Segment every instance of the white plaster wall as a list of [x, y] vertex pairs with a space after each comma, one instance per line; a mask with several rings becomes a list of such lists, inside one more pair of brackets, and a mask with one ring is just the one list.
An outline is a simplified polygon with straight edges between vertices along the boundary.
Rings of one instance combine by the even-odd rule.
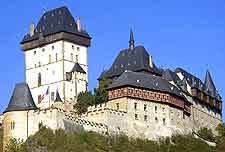
[[[51, 98], [51, 92], [54, 92], [54, 96], [57, 89], [58, 90], [61, 98], [68, 101], [75, 101], [75, 97], [81, 92], [86, 91], [86, 88], [88, 80], [88, 66], [87, 55], [88, 51], [87, 47], [82, 46], [65, 41], [57, 41], [57, 42], [33, 49], [31, 50], [25, 51], [25, 64], [26, 68], [25, 69], [26, 81], [30, 88], [33, 96], [34, 100], [38, 107], [44, 108], [48, 107], [53, 104], [52, 101], [48, 99]], [[76, 55], [78, 55], [78, 62], [83, 68], [87, 74], [82, 74], [78, 73], [73, 77], [72, 81], [66, 81], [66, 72], [70, 72], [76, 62]], [[41, 104], [37, 104], [38, 102], [38, 96], [46, 93], [48, 86], [49, 88], [49, 93], [44, 99]], [[38, 76], [39, 72], [41, 75], [41, 86], [38, 86]], [[71, 58], [71, 54], [73, 54], [73, 59]], [[75, 81], [77, 86], [75, 88]]]

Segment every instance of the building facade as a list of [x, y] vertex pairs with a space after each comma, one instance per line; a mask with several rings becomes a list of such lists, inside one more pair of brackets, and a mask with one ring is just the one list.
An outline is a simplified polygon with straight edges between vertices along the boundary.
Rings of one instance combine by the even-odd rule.
[[61, 7], [44, 13], [37, 25], [31, 24], [30, 26], [29, 33], [22, 39], [21, 46], [24, 52], [25, 58], [25, 72], [26, 82], [29, 86], [36, 105], [39, 107], [44, 108], [50, 107], [54, 102], [56, 95], [57, 90], [64, 102], [70, 103], [74, 103], [76, 100], [76, 98], [79, 93], [87, 90], [88, 82], [88, 48], [90, 45], [90, 41], [91, 37], [86, 32], [81, 29], [80, 21], [79, 17], [76, 22], [66, 7]]
[[112, 82], [107, 89], [108, 95], [108, 101], [105, 103], [89, 107], [87, 112], [79, 116], [71, 112], [76, 101], [78, 93], [87, 91], [88, 81], [88, 48], [91, 42], [91, 38], [87, 32], [82, 29], [79, 17], [76, 22], [67, 7], [61, 7], [50, 11], [43, 14], [37, 25], [31, 24], [29, 29], [29, 33], [23, 38], [21, 44], [25, 57], [25, 82], [16, 85], [11, 98], [3, 116], [3, 138], [4, 146], [9, 142], [10, 138], [14, 138], [26, 140], [26, 138], [38, 131], [40, 122], [54, 130], [59, 128], [69, 131], [80, 131], [82, 130], [98, 132], [103, 134], [112, 135], [124, 134], [133, 137], [156, 140], [161, 137], [171, 136], [173, 134], [187, 134], [204, 127], [210, 128], [214, 131], [217, 125], [222, 122], [222, 99], [216, 89], [209, 71], [207, 71], [204, 83], [198, 78], [181, 68], [174, 70], [164, 69], [158, 68], [153, 61], [153, 57], [149, 54], [145, 47], [140, 45], [136, 47], [133, 32], [130, 33], [129, 47], [121, 51], [109, 69], [102, 72], [98, 79], [100, 82], [105, 79], [110, 79]]

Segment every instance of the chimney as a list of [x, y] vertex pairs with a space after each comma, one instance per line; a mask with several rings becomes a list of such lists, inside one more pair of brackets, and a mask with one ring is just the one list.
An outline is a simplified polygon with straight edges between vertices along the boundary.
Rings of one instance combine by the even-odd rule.
[[29, 35], [32, 36], [34, 35], [35, 28], [35, 24], [33, 23], [31, 23], [29, 29]]
[[152, 55], [149, 55], [149, 62], [150, 68], [153, 68], [153, 62]]
[[77, 26], [77, 29], [80, 33], [81, 31], [81, 25], [80, 18], [79, 16], [76, 22]]

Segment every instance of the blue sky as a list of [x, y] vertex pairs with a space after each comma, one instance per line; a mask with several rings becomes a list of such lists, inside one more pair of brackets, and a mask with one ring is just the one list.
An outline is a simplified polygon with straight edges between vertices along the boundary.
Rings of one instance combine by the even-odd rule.
[[83, 27], [93, 36], [92, 45], [89, 50], [89, 88], [92, 89], [97, 85], [97, 78], [103, 69], [109, 67], [121, 49], [128, 47], [129, 31], [131, 27], [134, 31], [136, 43], [144, 45], [150, 54], [152, 54], [154, 61], [159, 67], [174, 69], [177, 67], [181, 67], [192, 73], [204, 81], [206, 69], [208, 68], [219, 91], [223, 98], [225, 98], [225, 18], [225, 0], [182, 0], [172, 0], [168, 1], [164, 0], [143, 0], [139, 1], [125, 0], [116, 0], [110, 1], [100, 0], [96, 1], [86, 0], [53, 0], [49, 1], [43, 0], [34, 1], [26, 0], [9, 0], [1, 2], [0, 9], [1, 24], [0, 25], [0, 44], [1, 55], [0, 66], [1, 70], [0, 79], [0, 93], [1, 97], [0, 108], [2, 112], [7, 105], [14, 87], [15, 83], [24, 81], [24, 57], [19, 44], [24, 35], [28, 30], [29, 25], [33, 20], [36, 24], [44, 11], [50, 9], [64, 5], [68, 6], [72, 13], [75, 17], [80, 16]]

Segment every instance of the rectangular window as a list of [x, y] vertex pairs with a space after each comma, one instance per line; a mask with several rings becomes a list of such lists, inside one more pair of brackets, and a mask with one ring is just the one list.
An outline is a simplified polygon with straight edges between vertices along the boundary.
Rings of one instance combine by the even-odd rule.
[[10, 129], [13, 130], [15, 129], [15, 121], [12, 121], [10, 125]]
[[136, 111], [137, 107], [137, 103], [134, 103], [134, 108]]
[[54, 101], [54, 92], [51, 92], [51, 101]]
[[135, 120], [138, 120], [138, 116], [139, 115], [135, 114]]
[[155, 113], [157, 113], [157, 106], [155, 106]]
[[147, 115], [144, 115], [144, 121], [147, 121]]
[[156, 116], [155, 118], [155, 122], [157, 123], [158, 122], [158, 118]]
[[41, 103], [42, 97], [42, 95], [38, 95], [38, 104]]
[[118, 111], [119, 109], [119, 103], [116, 103], [116, 107]]
[[77, 47], [77, 51], [80, 51], [80, 49], [81, 48]]
[[58, 54], [56, 52], [55, 56], [55, 60], [58, 61]]
[[76, 55], [76, 61], [78, 64], [78, 55]]
[[164, 113], [165, 112], [165, 108], [162, 108], [162, 112]]
[[71, 53], [71, 61], [74, 61], [73, 57], [73, 53]]
[[144, 105], [144, 111], [148, 110], [147, 109], [147, 105], [145, 103]]
[[51, 55], [49, 55], [49, 63], [51, 63]]
[[166, 120], [167, 119], [163, 118], [163, 125], [166, 125]]

